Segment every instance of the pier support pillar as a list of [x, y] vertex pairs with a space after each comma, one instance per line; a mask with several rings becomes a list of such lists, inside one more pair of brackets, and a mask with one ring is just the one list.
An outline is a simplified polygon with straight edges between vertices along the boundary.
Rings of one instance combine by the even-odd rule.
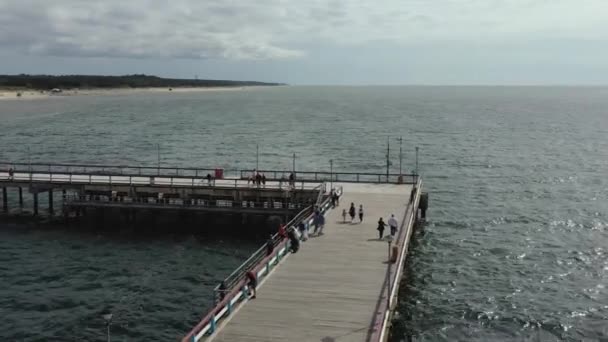
[[50, 189], [48, 193], [49, 208], [48, 208], [50, 216], [51, 215], [55, 214], [54, 213], [53, 193], [53, 189]]
[[33, 194], [33, 211], [34, 216], [37, 216], [38, 214], [38, 194], [39, 193], [35, 192]]
[[19, 199], [19, 203], [20, 209], [23, 209], [23, 192], [22, 187], [19, 187], [18, 190]]
[[8, 213], [8, 202], [7, 193], [7, 189], [8, 188], [4, 187], [2, 189], [3, 198], [3, 202], [2, 207], [3, 205], [3, 211], [6, 213]]

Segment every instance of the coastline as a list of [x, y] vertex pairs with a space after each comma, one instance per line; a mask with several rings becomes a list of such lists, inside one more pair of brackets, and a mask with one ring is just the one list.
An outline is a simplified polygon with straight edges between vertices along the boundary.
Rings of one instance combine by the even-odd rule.
[[[166, 87], [125, 88], [102, 88], [80, 89], [68, 89], [58, 93], [53, 93], [47, 90], [43, 90], [27, 89], [23, 90], [5, 89], [0, 89], [0, 101], [13, 100], [31, 100], [51, 98], [58, 98], [66, 96], [86, 96], [125, 95], [131, 95], [149, 93], [177, 93], [229, 91], [240, 91], [255, 88], [265, 88], [269, 86], [240, 86], [236, 87], [176, 87], [172, 88]], [[19, 92], [22, 95], [18, 96]]]

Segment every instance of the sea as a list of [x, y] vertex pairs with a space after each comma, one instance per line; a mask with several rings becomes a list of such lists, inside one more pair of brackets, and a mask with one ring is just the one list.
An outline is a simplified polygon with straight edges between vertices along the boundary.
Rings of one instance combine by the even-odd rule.
[[[146, 93], [119, 95], [55, 96], [38, 100], [0, 100], [0, 161], [148, 165], [166, 166], [253, 169], [256, 164], [256, 146], [259, 146], [259, 169], [291, 169], [295, 152], [297, 170], [329, 170], [331, 159], [335, 171], [386, 172], [387, 143], [391, 172], [412, 172], [417, 166], [430, 197], [427, 221], [414, 233], [393, 325], [392, 341], [608, 341], [608, 87], [401, 86], [283, 86], [226, 91]], [[107, 335], [101, 313], [112, 312], [111, 341], [175, 341], [195, 325], [212, 303], [214, 286], [258, 247], [257, 241], [175, 234], [138, 235], [27, 224], [1, 220], [0, 233], [0, 341], [102, 341]]]

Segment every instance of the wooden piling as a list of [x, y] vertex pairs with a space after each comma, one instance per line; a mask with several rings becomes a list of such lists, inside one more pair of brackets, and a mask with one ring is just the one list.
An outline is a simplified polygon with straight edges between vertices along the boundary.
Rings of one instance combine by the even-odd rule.
[[37, 216], [38, 214], [38, 194], [39, 193], [35, 192], [33, 194], [33, 207], [34, 213], [33, 211], [34, 216]]
[[53, 193], [53, 189], [50, 189], [48, 193], [48, 199], [49, 205], [48, 210], [50, 215], [53, 215], [54, 213]]
[[20, 209], [23, 209], [23, 191], [22, 187], [18, 187], [19, 203]]

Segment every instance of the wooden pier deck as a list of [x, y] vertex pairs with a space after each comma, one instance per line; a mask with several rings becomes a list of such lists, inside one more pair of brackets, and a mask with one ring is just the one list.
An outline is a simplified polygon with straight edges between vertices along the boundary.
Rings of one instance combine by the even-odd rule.
[[[341, 184], [344, 190], [339, 206], [327, 214], [324, 235], [312, 238], [303, 244], [299, 252], [291, 255], [275, 269], [259, 286], [257, 298], [248, 301], [218, 327], [217, 333], [212, 336], [212, 341], [313, 341], [317, 342], [346, 341], [369, 341], [372, 335], [379, 333], [378, 319], [379, 307], [387, 301], [385, 290], [388, 267], [388, 242], [378, 239], [377, 222], [381, 216], [386, 223], [393, 213], [404, 229], [411, 230], [402, 235], [401, 243], [408, 241], [413, 223], [402, 224], [413, 185], [377, 184]], [[351, 223], [347, 215], [347, 223], [343, 223], [342, 211], [345, 207], [347, 211], [352, 201], [357, 208], [363, 203], [365, 213], [363, 223]], [[387, 226], [385, 235], [391, 231]]]

